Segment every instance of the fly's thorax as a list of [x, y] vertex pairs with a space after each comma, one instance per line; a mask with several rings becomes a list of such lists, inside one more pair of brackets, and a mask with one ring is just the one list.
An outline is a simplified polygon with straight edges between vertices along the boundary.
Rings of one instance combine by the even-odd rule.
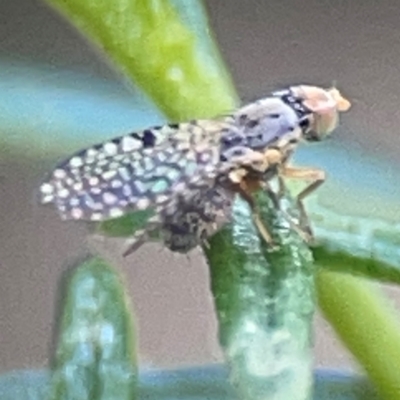
[[[223, 170], [233, 171], [244, 166], [247, 170], [262, 174], [280, 163], [279, 160], [286, 159], [288, 154], [292, 152], [302, 137], [305, 113], [300, 114], [278, 97], [267, 97], [240, 109], [233, 115], [234, 119], [230, 129], [221, 132], [220, 161], [227, 167]], [[270, 149], [276, 151], [271, 153]]]
[[266, 148], [271, 144], [283, 139], [287, 135], [291, 136], [293, 132], [298, 129], [300, 120], [294, 109], [283, 102], [280, 98], [274, 97], [268, 97], [239, 109], [235, 116], [238, 129], [245, 138], [246, 146], [254, 150], [262, 150]]

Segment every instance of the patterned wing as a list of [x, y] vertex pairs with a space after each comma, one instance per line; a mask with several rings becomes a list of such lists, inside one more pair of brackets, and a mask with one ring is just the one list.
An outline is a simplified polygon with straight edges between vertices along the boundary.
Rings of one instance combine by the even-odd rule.
[[204, 120], [150, 129], [124, 136], [79, 152], [57, 166], [47, 181], [41, 184], [42, 203], [54, 203], [63, 219], [101, 220], [120, 216], [128, 211], [141, 210], [161, 205], [168, 200], [171, 195], [185, 190], [191, 183], [197, 182], [207, 176], [215, 175], [219, 158], [219, 146], [221, 131], [227, 122], [222, 121], [208, 121]]

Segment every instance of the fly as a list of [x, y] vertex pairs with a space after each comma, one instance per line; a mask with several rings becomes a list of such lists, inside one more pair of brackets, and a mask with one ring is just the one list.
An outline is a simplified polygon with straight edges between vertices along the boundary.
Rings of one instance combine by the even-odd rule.
[[322, 139], [336, 128], [338, 121], [338, 113], [349, 109], [350, 104], [335, 88], [326, 90], [318, 87], [302, 85], [276, 92], [267, 97], [245, 106], [227, 116], [208, 120], [200, 120], [146, 129], [140, 132], [135, 132], [80, 151], [58, 165], [40, 187], [42, 203], [54, 203], [62, 219], [100, 221], [121, 216], [127, 213], [139, 210], [154, 209], [155, 214], [144, 231], [136, 232], [131, 243], [124, 254], [129, 254], [146, 240], [148, 230], [161, 229], [166, 246], [174, 251], [185, 252], [200, 244], [230, 221], [231, 206], [235, 195], [241, 195], [253, 209], [254, 220], [265, 241], [272, 242], [268, 230], [259, 218], [252, 196], [253, 191], [263, 188], [268, 189], [268, 183], [273, 177], [302, 179], [313, 181], [297, 197], [301, 213], [300, 229], [307, 231], [307, 219], [302, 200], [323, 183], [325, 176], [323, 171], [312, 168], [296, 168], [289, 166], [290, 157], [300, 141], [313, 141]]

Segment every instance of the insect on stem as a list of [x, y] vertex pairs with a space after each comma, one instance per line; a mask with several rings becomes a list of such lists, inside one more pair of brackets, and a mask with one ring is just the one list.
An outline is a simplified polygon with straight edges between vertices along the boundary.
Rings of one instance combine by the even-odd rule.
[[207, 239], [230, 221], [233, 201], [236, 195], [241, 196], [251, 205], [256, 223], [265, 240], [270, 241], [268, 230], [256, 213], [252, 194], [264, 187], [273, 178], [292, 178], [313, 181], [296, 197], [303, 216], [297, 229], [311, 235], [302, 201], [324, 181], [324, 172], [314, 168], [301, 169], [289, 166], [291, 155], [302, 140], [320, 141], [332, 132], [338, 124], [338, 113], [349, 110], [350, 104], [336, 88], [324, 89], [315, 86], [299, 85], [275, 92], [269, 96], [241, 108], [229, 115], [208, 120], [200, 120], [151, 128], [125, 135], [80, 151], [59, 164], [40, 187], [42, 203], [54, 203], [62, 219], [102, 221], [118, 217], [130, 212], [153, 209], [156, 217], [150, 220], [147, 228], [134, 234], [130, 245], [124, 253], [129, 254], [152, 236], [148, 232], [158, 230], [165, 245], [172, 251], [186, 253], [198, 245], [205, 244]]

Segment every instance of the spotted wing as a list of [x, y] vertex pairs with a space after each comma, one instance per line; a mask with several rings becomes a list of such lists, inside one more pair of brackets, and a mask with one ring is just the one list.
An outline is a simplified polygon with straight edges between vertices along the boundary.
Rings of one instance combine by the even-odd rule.
[[81, 151], [59, 164], [51, 174], [48, 180], [41, 185], [42, 203], [54, 203], [63, 219], [101, 220], [121, 216], [127, 211], [142, 210], [167, 202], [173, 194], [184, 190], [192, 183], [215, 174], [219, 160], [219, 141], [223, 122], [203, 120], [150, 129], [114, 139], [110, 141]]

